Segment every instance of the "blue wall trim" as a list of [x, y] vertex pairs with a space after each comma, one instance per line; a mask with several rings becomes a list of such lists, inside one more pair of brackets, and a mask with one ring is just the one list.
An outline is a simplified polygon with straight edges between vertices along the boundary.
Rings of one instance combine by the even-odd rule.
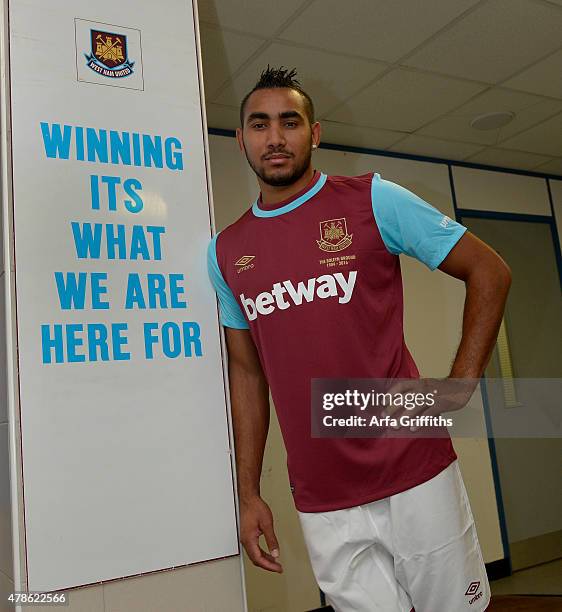
[[546, 180], [547, 187], [552, 217], [552, 227], [551, 227], [553, 239], [555, 246], [555, 251], [556, 255], [561, 287], [562, 287], [562, 257], [560, 241], [560, 228], [558, 228], [554, 209], [554, 205], [552, 193], [549, 179]]
[[548, 215], [539, 215], [524, 213], [517, 213], [471, 209], [458, 208], [457, 210], [459, 215], [472, 218], [481, 218], [503, 220], [507, 220], [531, 222], [552, 224], [552, 218]]
[[211, 135], [215, 135], [229, 137], [235, 137], [236, 135], [236, 131], [231, 129], [215, 128], [209, 127], [208, 130], [208, 134]]
[[[461, 167], [492, 171], [496, 171], [546, 179], [562, 180], [562, 175], [558, 175], [524, 170], [459, 161], [429, 156], [424, 156], [369, 148], [321, 142], [318, 148], [363, 154], [375, 155], [441, 164], [445, 164], [450, 166]], [[235, 137], [235, 130], [209, 127], [207, 132], [211, 135], [216, 135], [230, 137]]]

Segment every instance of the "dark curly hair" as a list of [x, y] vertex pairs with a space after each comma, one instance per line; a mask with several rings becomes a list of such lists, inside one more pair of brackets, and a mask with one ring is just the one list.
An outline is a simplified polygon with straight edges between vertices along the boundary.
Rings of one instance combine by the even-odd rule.
[[300, 82], [295, 78], [297, 74], [295, 67], [291, 70], [287, 69], [282, 66], [278, 68], [272, 68], [268, 65], [266, 69], [262, 72], [257, 82], [251, 91], [246, 94], [240, 105], [240, 122], [242, 127], [244, 123], [244, 112], [246, 104], [250, 96], [254, 91], [262, 89], [279, 88], [290, 88], [297, 92], [303, 97], [305, 108], [310, 124], [314, 123], [314, 106], [311, 98], [302, 88]]

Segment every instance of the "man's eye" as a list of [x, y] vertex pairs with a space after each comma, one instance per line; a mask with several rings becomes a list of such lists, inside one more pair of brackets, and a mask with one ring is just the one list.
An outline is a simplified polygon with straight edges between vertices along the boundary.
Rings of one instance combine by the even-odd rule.
[[256, 123], [255, 125], [254, 123], [252, 127], [255, 128], [260, 129], [266, 125], [263, 123]]
[[289, 121], [288, 123], [287, 121], [285, 125], [288, 127], [296, 127], [297, 123], [294, 121]]

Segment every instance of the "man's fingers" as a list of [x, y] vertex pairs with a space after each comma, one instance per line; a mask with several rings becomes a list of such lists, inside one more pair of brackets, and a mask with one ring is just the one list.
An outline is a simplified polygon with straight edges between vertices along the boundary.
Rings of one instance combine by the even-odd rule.
[[276, 559], [279, 555], [279, 545], [276, 537], [274, 532], [273, 523], [268, 521], [260, 526], [262, 530], [268, 548], [272, 557]]
[[252, 562], [257, 566], [267, 570], [279, 573], [283, 571], [282, 567], [272, 556], [261, 549], [256, 539], [244, 544], [247, 553]]
[[[241, 541], [249, 557], [255, 565], [264, 569], [275, 572], [282, 573], [283, 569], [277, 559], [279, 555], [279, 545], [273, 529], [273, 517], [271, 511], [266, 503], [260, 497], [247, 502], [242, 509], [241, 515], [242, 519], [241, 536]], [[270, 553], [265, 552], [260, 546], [259, 541], [261, 535], [265, 536], [264, 537]]]

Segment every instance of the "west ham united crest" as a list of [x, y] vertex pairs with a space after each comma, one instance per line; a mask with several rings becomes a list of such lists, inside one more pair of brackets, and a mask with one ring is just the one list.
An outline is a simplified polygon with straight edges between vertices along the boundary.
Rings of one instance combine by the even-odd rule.
[[91, 51], [90, 55], [84, 54], [86, 58], [88, 67], [100, 75], [112, 78], [122, 78], [131, 75], [133, 71], [134, 62], [129, 61], [127, 54], [127, 37], [122, 34], [91, 29]]
[[331, 252], [341, 251], [351, 245], [353, 235], [348, 234], [346, 222], [346, 218], [340, 218], [320, 222], [320, 233], [321, 239], [316, 241], [320, 249], [324, 251]]

